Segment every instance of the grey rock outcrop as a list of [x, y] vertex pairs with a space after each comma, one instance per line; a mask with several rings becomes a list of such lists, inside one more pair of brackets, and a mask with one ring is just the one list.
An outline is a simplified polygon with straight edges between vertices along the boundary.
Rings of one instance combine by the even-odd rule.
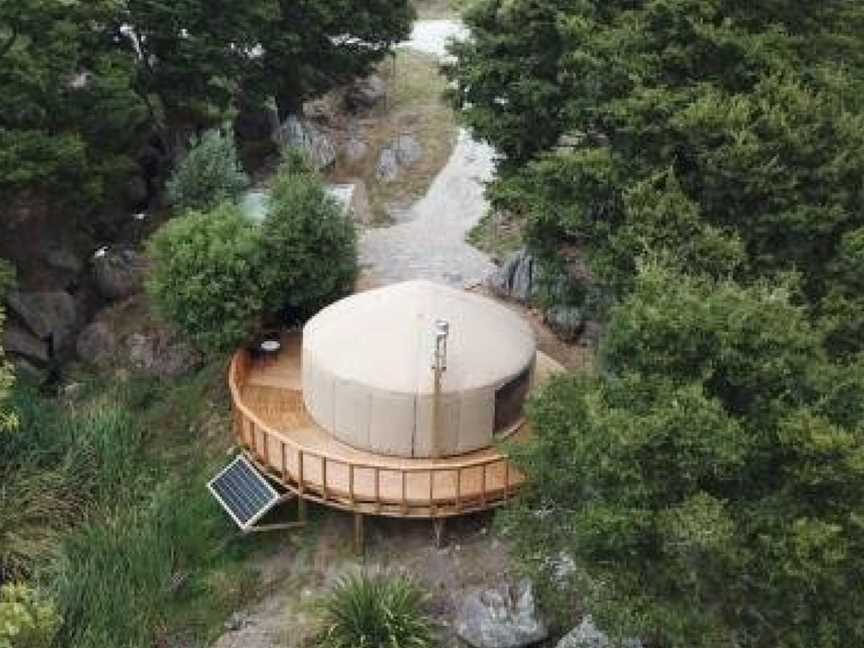
[[384, 100], [386, 96], [386, 84], [378, 75], [372, 75], [364, 79], [359, 80], [352, 84], [346, 91], [344, 97], [345, 104], [348, 109], [355, 112], [372, 109]]
[[88, 363], [99, 365], [108, 364], [116, 355], [118, 343], [116, 337], [110, 327], [105, 322], [94, 322], [89, 325], [79, 334], [76, 344], [76, 351], [79, 358]]
[[295, 148], [305, 151], [315, 168], [319, 170], [331, 167], [336, 162], [336, 148], [329, 136], [320, 129], [304, 120], [291, 114], [274, 134], [274, 140], [280, 147]]
[[551, 329], [562, 339], [569, 342], [576, 341], [585, 329], [585, 319], [582, 313], [582, 310], [575, 306], [557, 305], [551, 307], [544, 312], [544, 320]]
[[548, 635], [548, 628], [538, 617], [532, 587], [529, 581], [524, 580], [516, 584], [503, 584], [490, 588], [470, 592], [461, 603], [457, 612], [456, 631], [460, 638], [474, 648], [522, 648], [544, 640]]
[[423, 148], [417, 140], [412, 135], [401, 135], [396, 140], [393, 145], [398, 163], [402, 167], [409, 167], [419, 162], [423, 158], [424, 154]]
[[63, 291], [49, 292], [24, 292], [13, 289], [7, 297], [7, 304], [10, 312], [15, 316], [37, 337], [44, 340], [53, 337], [54, 348], [59, 349], [70, 341], [79, 323], [79, 315], [75, 300], [69, 293]]
[[388, 147], [381, 151], [376, 169], [376, 175], [378, 179], [387, 182], [394, 180], [399, 176], [399, 165], [395, 150]]
[[[590, 616], [585, 617], [580, 625], [575, 628], [558, 642], [556, 648], [613, 648], [613, 644], [605, 633], [596, 628]], [[637, 639], [626, 639], [618, 644], [614, 644], [615, 647], [628, 648], [642, 648], [643, 644]]]
[[145, 266], [143, 259], [138, 253], [130, 249], [107, 249], [93, 258], [94, 273], [98, 289], [101, 295], [108, 300], [124, 299], [138, 292], [141, 288], [143, 273]]
[[186, 374], [200, 366], [202, 359], [199, 353], [191, 346], [176, 336], [165, 331], [144, 332], [130, 334], [125, 342], [126, 351], [130, 364], [136, 369], [148, 374], [161, 377], [174, 377]]
[[537, 265], [534, 257], [523, 249], [510, 255], [500, 267], [488, 277], [487, 284], [490, 290], [497, 296], [526, 304], [530, 302], [535, 295], [537, 289], [536, 285]]
[[7, 353], [16, 355], [45, 364], [49, 361], [47, 343], [30, 332], [21, 327], [14, 324], [8, 324], [3, 332], [3, 347]]

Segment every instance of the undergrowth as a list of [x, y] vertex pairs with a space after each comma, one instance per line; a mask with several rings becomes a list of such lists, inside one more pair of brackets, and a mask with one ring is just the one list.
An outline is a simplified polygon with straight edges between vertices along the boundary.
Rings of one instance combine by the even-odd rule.
[[62, 620], [54, 645], [72, 648], [151, 648], [182, 634], [183, 645], [204, 645], [221, 627], [223, 618], [251, 595], [256, 578], [241, 560], [254, 548], [255, 540], [233, 541], [238, 535], [203, 486], [225, 458], [228, 425], [222, 366], [213, 366], [186, 380], [167, 381], [133, 378], [111, 382], [88, 377], [73, 400], [48, 399], [25, 387], [17, 387], [11, 402], [21, 422], [16, 431], [0, 434], [0, 582], [27, 582], [50, 596]]

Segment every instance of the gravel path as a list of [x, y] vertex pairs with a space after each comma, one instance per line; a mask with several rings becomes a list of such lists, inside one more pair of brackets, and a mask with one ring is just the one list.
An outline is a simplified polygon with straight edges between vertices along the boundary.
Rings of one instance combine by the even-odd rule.
[[[373, 284], [383, 284], [412, 279], [426, 279], [458, 287], [474, 285], [482, 281], [494, 267], [487, 256], [465, 241], [466, 234], [483, 216], [487, 208], [483, 193], [483, 183], [492, 178], [494, 150], [474, 140], [464, 131], [459, 134], [457, 143], [448, 162], [433, 182], [426, 195], [400, 216], [400, 222], [390, 227], [367, 230], [360, 240], [360, 259]], [[438, 56], [444, 56], [446, 42], [452, 37], [464, 37], [465, 29], [457, 20], [417, 21], [407, 47]]]

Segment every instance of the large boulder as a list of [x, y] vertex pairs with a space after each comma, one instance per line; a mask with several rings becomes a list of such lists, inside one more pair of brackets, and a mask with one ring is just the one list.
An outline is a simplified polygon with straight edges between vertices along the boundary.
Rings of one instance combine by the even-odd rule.
[[312, 124], [291, 114], [274, 134], [273, 138], [277, 145], [286, 148], [295, 148], [305, 151], [315, 168], [319, 171], [330, 167], [336, 162], [336, 147], [328, 135]]
[[132, 249], [108, 249], [102, 248], [93, 258], [94, 273], [99, 292], [105, 299], [112, 300], [124, 299], [138, 292], [141, 288], [145, 264], [142, 256]]
[[376, 169], [376, 175], [378, 179], [385, 182], [389, 182], [395, 180], [399, 174], [399, 165], [396, 153], [392, 148], [387, 147], [381, 150]]
[[419, 162], [424, 157], [424, 151], [417, 139], [410, 135], [400, 135], [393, 144], [398, 162], [401, 167], [409, 167]]
[[556, 305], [551, 307], [544, 312], [544, 321], [561, 339], [568, 342], [572, 342], [578, 339], [585, 329], [586, 322], [581, 309], [575, 306], [560, 305]]
[[79, 334], [76, 344], [76, 351], [79, 358], [84, 361], [92, 364], [101, 365], [107, 364], [116, 357], [118, 343], [116, 337], [107, 323], [97, 321], [90, 324]]
[[[599, 630], [593, 623], [591, 615], [585, 617], [580, 625], [575, 628], [558, 642], [556, 648], [610, 648], [613, 644], [605, 633]], [[626, 639], [621, 642], [614, 645], [623, 648], [642, 648], [642, 643], [637, 639]]]
[[34, 334], [15, 324], [10, 324], [5, 327], [2, 340], [3, 347], [8, 354], [19, 356], [26, 358], [31, 361], [37, 361], [43, 364], [47, 364], [49, 360], [47, 343], [42, 339], [38, 338]]
[[7, 295], [8, 311], [15, 316], [37, 337], [44, 340], [52, 337], [54, 349], [58, 350], [70, 342], [79, 325], [79, 315], [75, 300], [69, 293], [63, 291], [49, 292], [26, 292], [14, 290]]
[[470, 591], [459, 606], [456, 621], [456, 632], [461, 639], [475, 648], [521, 648], [543, 641], [548, 635], [548, 628], [538, 617], [532, 587], [529, 581], [523, 580], [514, 585], [505, 583], [486, 589]]
[[537, 290], [537, 264], [533, 256], [523, 249], [511, 254], [499, 268], [488, 276], [487, 284], [492, 293], [502, 298], [516, 301], [527, 305], [535, 297]]
[[175, 335], [163, 330], [133, 333], [126, 338], [125, 345], [129, 362], [134, 368], [147, 374], [162, 377], [174, 377], [186, 374], [200, 366], [202, 359], [200, 354], [190, 345]]
[[372, 75], [364, 79], [359, 80], [349, 86], [344, 95], [344, 101], [347, 108], [351, 111], [357, 112], [370, 110], [383, 101], [386, 97], [387, 89], [386, 84], [378, 75]]

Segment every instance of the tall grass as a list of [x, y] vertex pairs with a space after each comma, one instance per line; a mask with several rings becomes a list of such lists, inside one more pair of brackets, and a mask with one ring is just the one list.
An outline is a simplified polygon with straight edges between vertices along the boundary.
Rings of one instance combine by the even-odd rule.
[[433, 625], [422, 609], [425, 598], [424, 592], [408, 578], [402, 576], [370, 575], [364, 572], [345, 577], [320, 601], [317, 610], [321, 628], [317, 643], [321, 648], [430, 648], [436, 645]]
[[202, 485], [224, 458], [224, 445], [212, 439], [226, 439], [224, 400], [213, 403], [214, 387], [222, 382], [222, 367], [215, 367], [187, 380], [171, 383], [135, 379], [118, 384], [91, 381], [75, 404], [62, 404], [19, 387], [11, 402], [22, 423], [15, 432], [0, 435], [0, 580], [28, 578], [50, 592], [63, 621], [56, 644], [71, 648], [151, 648], [180, 630], [190, 642], [206, 642], [239, 600], [248, 597], [254, 578], [241, 562], [251, 543], [231, 543], [236, 534]]

